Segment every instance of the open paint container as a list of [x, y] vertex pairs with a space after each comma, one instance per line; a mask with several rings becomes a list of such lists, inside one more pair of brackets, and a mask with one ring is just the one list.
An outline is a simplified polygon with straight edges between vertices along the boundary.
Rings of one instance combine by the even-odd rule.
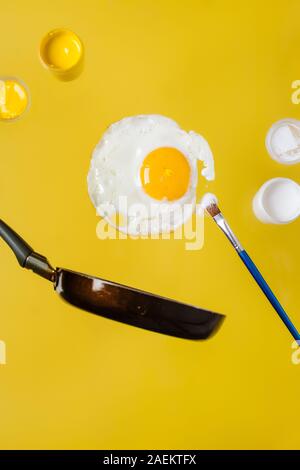
[[291, 222], [300, 216], [300, 186], [293, 180], [286, 178], [274, 178], [264, 183], [256, 194], [253, 200], [253, 210], [255, 215], [261, 222], [277, 224], [286, 224]]
[[277, 162], [288, 165], [294, 164], [300, 162], [300, 121], [290, 118], [277, 121], [273, 124], [269, 130], [266, 137], [266, 147], [271, 157]]
[[21, 118], [25, 112], [29, 110], [30, 104], [30, 96], [28, 88], [23, 81], [16, 77], [9, 76], [0, 77], [0, 121], [8, 122], [14, 121]]
[[60, 28], [50, 31], [42, 40], [40, 46], [40, 59], [45, 68], [51, 72], [58, 78], [61, 80], [66, 81], [72, 80], [78, 77], [82, 71], [83, 67], [83, 43], [75, 33], [67, 29]]

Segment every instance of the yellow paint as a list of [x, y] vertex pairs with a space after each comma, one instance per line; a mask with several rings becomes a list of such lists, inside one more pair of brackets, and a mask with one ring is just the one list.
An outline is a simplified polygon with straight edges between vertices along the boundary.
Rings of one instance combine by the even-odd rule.
[[190, 166], [185, 156], [180, 151], [175, 148], [167, 147], [161, 147], [151, 152], [144, 160], [140, 171], [140, 175], [143, 187], [146, 193], [151, 197], [159, 200], [166, 199], [169, 201], [173, 201], [182, 197], [187, 192], [190, 180]]
[[83, 55], [83, 48], [82, 43], [78, 36], [70, 30], [64, 29], [57, 29], [48, 33], [42, 40], [40, 48], [40, 56], [44, 66], [61, 78], [68, 76], [69, 72], [80, 66]]
[[[24, 0], [1, 4], [1, 70], [22, 76], [30, 85], [34, 103], [30, 113], [15, 126], [0, 126], [0, 185], [1, 217], [18, 230], [37, 251], [48, 256], [53, 264], [93, 274], [225, 313], [227, 317], [220, 331], [210, 341], [197, 343], [156, 335], [81, 312], [61, 301], [47, 281], [21, 269], [8, 248], [0, 242], [0, 339], [6, 342], [7, 364], [0, 367], [0, 448], [158, 448], [162, 449], [225, 448], [299, 448], [300, 366], [292, 364], [292, 340], [224, 237], [211, 220], [205, 218], [205, 244], [201, 251], [186, 251], [182, 240], [97, 240], [96, 235], [97, 217], [87, 194], [86, 178], [91, 150], [109, 124], [128, 115], [158, 112], [175, 119], [183, 129], [193, 129], [206, 137], [215, 155], [216, 181], [199, 187], [217, 194], [221, 207], [237, 234], [300, 329], [299, 267], [300, 263], [299, 236], [300, 219], [287, 226], [263, 225], [254, 218], [251, 207], [252, 198], [265, 179], [279, 176], [290, 177], [300, 182], [300, 165], [282, 166], [270, 159], [265, 149], [264, 138], [271, 124], [282, 117], [300, 118], [300, 106], [292, 103], [292, 82], [299, 79], [300, 3], [293, 0], [239, 1], [191, 1], [89, 0], [53, 0], [45, 4], [32, 0], [26, 2], [27, 21], [15, 11], [24, 11]], [[56, 24], [63, 24], [80, 34], [86, 48], [87, 58], [84, 73], [73, 83], [63, 83], [48, 76], [37, 61], [36, 50], [41, 36]]]
[[26, 109], [28, 105], [28, 95], [26, 90], [24, 86], [16, 79], [11, 78], [5, 79], [0, 79], [0, 120], [13, 120], [21, 116]]

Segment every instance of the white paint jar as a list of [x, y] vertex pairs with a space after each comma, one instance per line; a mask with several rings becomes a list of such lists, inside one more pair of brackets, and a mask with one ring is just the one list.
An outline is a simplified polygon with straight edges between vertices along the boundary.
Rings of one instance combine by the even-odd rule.
[[300, 162], [300, 121], [292, 118], [287, 118], [275, 122], [268, 131], [265, 142], [267, 150], [271, 157], [277, 162], [288, 165], [294, 164]]
[[263, 223], [284, 224], [290, 223], [300, 215], [300, 186], [294, 181], [288, 178], [275, 178], [267, 181], [263, 184], [256, 194], [253, 200], [253, 210], [256, 217]]

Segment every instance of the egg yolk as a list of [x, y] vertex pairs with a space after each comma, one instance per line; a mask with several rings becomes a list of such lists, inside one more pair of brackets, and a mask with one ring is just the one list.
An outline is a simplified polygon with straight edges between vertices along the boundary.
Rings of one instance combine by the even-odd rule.
[[27, 93], [24, 87], [16, 80], [11, 79], [1, 80], [0, 78], [0, 119], [5, 120], [15, 119], [21, 115], [26, 109], [28, 104], [28, 98]]
[[63, 70], [67, 70], [73, 67], [79, 60], [81, 56], [82, 51], [82, 47], [80, 41], [76, 35], [70, 31], [63, 31], [55, 31], [49, 34], [48, 38], [44, 43], [41, 51], [42, 57], [45, 63], [49, 66], [58, 69]]
[[191, 169], [188, 161], [182, 152], [175, 148], [167, 147], [162, 147], [156, 149], [147, 155], [143, 162], [140, 172], [140, 176], [143, 188], [148, 195], [153, 198], [159, 200], [165, 199], [172, 201], [180, 198], [185, 194], [188, 189], [190, 180]]

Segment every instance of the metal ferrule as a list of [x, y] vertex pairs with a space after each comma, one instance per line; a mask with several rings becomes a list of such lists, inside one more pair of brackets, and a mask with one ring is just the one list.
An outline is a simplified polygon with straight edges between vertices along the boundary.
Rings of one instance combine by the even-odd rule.
[[55, 270], [50, 264], [46, 257], [37, 253], [34, 252], [28, 256], [25, 263], [24, 267], [31, 270], [42, 277], [54, 283], [55, 283], [56, 279], [56, 272]]
[[243, 248], [241, 244], [231, 229], [224, 217], [222, 213], [220, 213], [215, 216], [214, 215], [214, 220], [224, 233], [237, 252], [239, 252], [243, 251]]

